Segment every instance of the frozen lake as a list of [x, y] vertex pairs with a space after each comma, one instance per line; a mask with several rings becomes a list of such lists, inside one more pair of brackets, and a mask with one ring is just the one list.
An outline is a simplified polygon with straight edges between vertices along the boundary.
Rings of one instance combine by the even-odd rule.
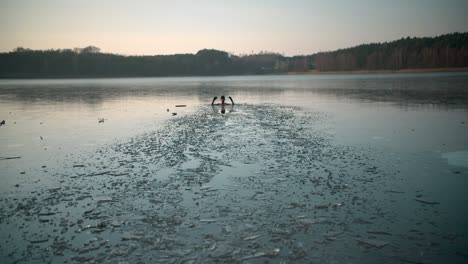
[[[433, 73], [427, 74], [325, 75], [317, 76], [265, 76], [44, 80], [0, 80], [0, 121], [6, 121], [0, 128], [0, 252], [5, 263], [82, 262], [210, 263], [316, 262], [321, 263], [466, 263], [468, 256], [468, 107], [468, 73]], [[226, 107], [223, 115], [219, 106], [210, 107], [212, 97], [232, 96], [237, 105]]]

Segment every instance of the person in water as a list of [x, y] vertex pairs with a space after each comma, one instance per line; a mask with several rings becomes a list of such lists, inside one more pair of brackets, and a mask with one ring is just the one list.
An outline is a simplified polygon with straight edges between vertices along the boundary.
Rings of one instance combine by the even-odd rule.
[[[211, 105], [230, 105], [230, 104], [225, 102], [225, 97], [223, 94], [220, 99], [221, 99], [221, 103], [219, 103], [215, 104], [215, 102], [217, 98], [218, 97], [214, 97], [212, 101]], [[234, 105], [234, 102], [232, 98], [230, 96], [229, 98], [230, 100], [232, 105]]]
[[217, 103], [215, 104], [217, 97], [214, 97], [211, 104], [214, 112], [215, 111], [216, 112], [214, 107], [215, 105], [219, 105], [221, 106], [220, 113], [223, 114], [226, 112], [225, 105], [231, 105], [231, 110], [230, 108], [229, 112], [233, 112], [234, 101], [230, 96], [229, 98], [231, 102], [231, 104], [225, 102], [225, 95], [221, 96], [221, 103]]

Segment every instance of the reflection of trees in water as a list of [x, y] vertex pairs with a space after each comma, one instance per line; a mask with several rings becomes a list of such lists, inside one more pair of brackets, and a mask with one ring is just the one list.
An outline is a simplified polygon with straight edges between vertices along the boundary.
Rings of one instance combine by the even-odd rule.
[[1, 94], [8, 94], [13, 100], [22, 102], [31, 103], [49, 102], [52, 103], [58, 102], [71, 103], [83, 103], [92, 105], [101, 104], [106, 98], [113, 97], [113, 94], [107, 94], [99, 92], [94, 91], [90, 88], [86, 88], [80, 87], [76, 88], [68, 88], [64, 87], [62, 88], [40, 87], [29, 87], [25, 88], [21, 88], [8, 90], [2, 89]]
[[464, 105], [468, 105], [468, 80], [465, 78], [439, 78], [423, 78], [393, 79], [389, 78], [384, 80], [371, 80], [369, 79], [352, 81], [346, 85], [345, 84], [333, 87], [328, 87], [313, 89], [311, 90], [315, 93], [357, 100], [364, 102], [393, 102], [399, 105], [421, 105], [445, 107], [449, 108]]
[[403, 104], [405, 103], [412, 104], [426, 104], [424, 103], [433, 104], [458, 104], [456, 105], [464, 104], [468, 104], [468, 93], [465, 91], [445, 91], [427, 90], [429, 91], [421, 90], [407, 90], [401, 89], [385, 90], [363, 89], [318, 89], [312, 91], [320, 94], [333, 95], [337, 97], [342, 97], [359, 100], [359, 101], [378, 102], [394, 102]]
[[262, 98], [275, 97], [280, 97], [284, 95], [289, 89], [278, 87], [256, 87], [234, 86], [228, 86], [221, 84], [208, 84], [198, 86], [194, 89], [199, 101], [202, 102], [210, 103], [212, 98], [215, 96], [219, 97], [223, 95], [227, 97], [231, 95], [236, 103], [240, 103], [244, 102], [244, 98], [254, 98], [258, 97]]
[[234, 84], [225, 81], [221, 82], [207, 83], [196, 88], [200, 101], [208, 101], [214, 96], [226, 95], [241, 96], [252, 98], [280, 98], [295, 93], [306, 96], [331, 96], [359, 101], [360, 102], [392, 102], [402, 106], [409, 105], [421, 105], [443, 107], [458, 107], [462, 105], [468, 105], [468, 80], [466, 76], [454, 77], [417, 78], [411, 76], [399, 78], [394, 78], [391, 74], [386, 78], [356, 78], [356, 76], [351, 76], [345, 79], [333, 79], [329, 78], [323, 79], [282, 79], [275, 81], [258, 81], [258, 80], [239, 82]]
[[136, 88], [129, 86], [115, 86], [111, 84], [98, 86], [76, 85], [45, 86], [41, 85], [24, 87], [18, 88], [19, 87], [4, 88], [0, 89], [0, 94], [5, 95], [10, 99], [25, 102], [51, 102], [80, 103], [91, 104], [89, 105], [101, 104], [107, 100], [112, 100], [124, 98], [152, 95], [158, 96], [165, 92], [164, 91], [148, 89], [149, 88]]
[[397, 77], [390, 75], [386, 77], [361, 77], [351, 76], [344, 78], [340, 76], [334, 77], [301, 77], [297, 78], [276, 76], [250, 77], [204, 78], [142, 79], [74, 80], [66, 80], [59, 83], [49, 82], [42, 80], [37, 83], [31, 82], [25, 84], [17, 83], [10, 84], [6, 83], [0, 85], [0, 96], [7, 100], [26, 102], [45, 102], [82, 103], [90, 105], [96, 105], [101, 104], [107, 100], [114, 100], [132, 98], [196, 98], [201, 102], [209, 103], [213, 96], [231, 96], [240, 102], [244, 102], [246, 98], [254, 99], [259, 98], [265, 101], [271, 100], [276, 101], [290, 94], [298, 94], [305, 96], [330, 96], [355, 100], [362, 102], [393, 102], [399, 105], [431, 105], [441, 107], [458, 107], [462, 105], [468, 105], [468, 80], [467, 75], [450, 76], [437, 76], [415, 77], [411, 75]]

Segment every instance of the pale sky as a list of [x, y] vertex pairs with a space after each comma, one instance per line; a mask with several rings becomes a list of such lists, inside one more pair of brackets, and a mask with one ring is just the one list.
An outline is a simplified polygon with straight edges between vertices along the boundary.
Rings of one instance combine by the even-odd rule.
[[160, 1], [153, 0], [0, 0], [0, 52], [10, 51], [19, 46], [34, 49], [50, 49], [83, 47], [91, 45], [97, 46], [104, 52], [116, 53], [128, 55], [145, 55], [187, 53], [195, 53], [202, 48], [211, 48], [223, 50], [236, 54], [266, 51], [280, 52], [286, 55], [312, 54], [316, 52], [349, 47], [364, 43], [390, 41], [409, 36], [434, 36], [454, 32], [468, 32], [468, 0], [304, 0], [183, 0]]

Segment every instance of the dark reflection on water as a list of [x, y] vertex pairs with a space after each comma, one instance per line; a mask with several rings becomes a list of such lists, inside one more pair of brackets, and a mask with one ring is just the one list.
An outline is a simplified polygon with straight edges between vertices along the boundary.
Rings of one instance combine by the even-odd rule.
[[364, 101], [395, 102], [402, 105], [419, 104], [427, 104], [444, 105], [445, 107], [467, 105], [468, 101], [468, 80], [466, 76], [465, 77], [449, 78], [414, 78], [373, 80], [375, 79], [349, 80], [333, 87], [328, 87], [315, 89], [316, 92], [323, 94], [335, 95], [338, 97], [345, 97]]
[[225, 94], [254, 100], [259, 97], [264, 101], [273, 98], [282, 97], [287, 94], [333, 97], [356, 100], [360, 102], [390, 102], [400, 106], [415, 105], [449, 108], [465, 107], [468, 103], [468, 73], [445, 73], [443, 74], [347, 75], [323, 76], [256, 76], [218, 77], [154, 78], [118, 79], [49, 80], [6, 80], [0, 81], [0, 99], [11, 101], [29, 102], [33, 103], [42, 101], [71, 103], [76, 102], [93, 105], [102, 103], [103, 101], [123, 98], [160, 97], [196, 97], [200, 102], [209, 101], [214, 94], [218, 96]]

